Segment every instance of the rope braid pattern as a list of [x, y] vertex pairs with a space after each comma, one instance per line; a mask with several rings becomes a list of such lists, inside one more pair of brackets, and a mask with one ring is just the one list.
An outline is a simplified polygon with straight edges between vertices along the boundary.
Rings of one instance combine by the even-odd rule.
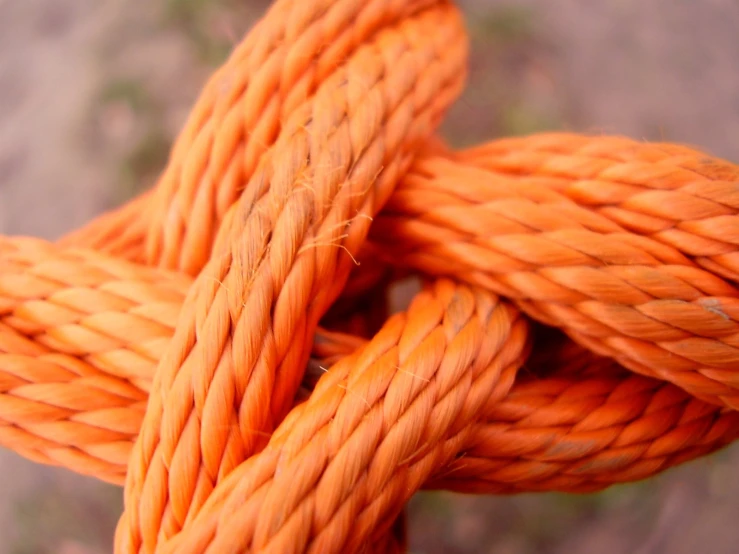
[[[125, 486], [125, 508], [116, 533], [116, 553], [291, 552], [404, 552], [404, 504], [420, 488], [503, 494], [531, 491], [589, 491], [643, 478], [724, 447], [739, 434], [739, 290], [738, 167], [685, 147], [560, 133], [499, 140], [467, 150], [451, 152], [433, 133], [463, 85], [467, 45], [460, 16], [450, 2], [429, 0], [278, 0], [206, 86], [172, 152], [170, 161], [156, 188], [55, 243], [29, 238], [0, 238], [0, 444], [32, 458]], [[386, 302], [392, 282], [415, 272], [426, 282], [407, 310], [388, 317]]]
[[447, 275], [487, 287], [510, 298], [536, 320], [565, 329], [573, 339], [637, 372], [674, 382], [695, 396], [720, 405], [739, 408], [739, 380], [734, 370], [739, 363], [738, 300], [735, 293], [739, 225], [732, 213], [739, 207], [734, 168], [723, 162], [671, 145], [641, 145], [622, 139], [545, 135], [527, 140], [511, 140], [465, 152], [451, 160], [441, 157], [424, 161], [377, 222], [378, 253], [435, 275]]

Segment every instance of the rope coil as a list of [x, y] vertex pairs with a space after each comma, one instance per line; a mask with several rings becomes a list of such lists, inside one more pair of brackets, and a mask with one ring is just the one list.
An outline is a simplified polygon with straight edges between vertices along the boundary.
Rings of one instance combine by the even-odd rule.
[[[685, 147], [558, 133], [495, 141], [462, 152], [450, 151], [434, 132], [464, 83], [467, 46], [461, 16], [450, 2], [429, 0], [278, 0], [207, 84], [155, 189], [55, 243], [29, 238], [0, 238], [0, 444], [33, 459], [125, 486], [125, 508], [116, 533], [116, 553], [293, 552], [403, 552], [403, 505], [421, 487], [490, 494], [554, 490], [586, 492], [649, 476], [723, 447], [739, 435], [739, 257], [739, 167]], [[407, 274], [421, 274], [425, 285], [405, 312], [387, 316], [388, 287]]]

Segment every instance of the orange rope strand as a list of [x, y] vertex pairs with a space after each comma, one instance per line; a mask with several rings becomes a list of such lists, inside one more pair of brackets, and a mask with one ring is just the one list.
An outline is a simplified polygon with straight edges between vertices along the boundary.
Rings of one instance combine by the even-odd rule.
[[[125, 509], [115, 535], [116, 553], [403, 552], [406, 547], [404, 505], [421, 488], [504, 494], [532, 491], [590, 491], [646, 477], [724, 447], [739, 435], [739, 195], [739, 168], [686, 147], [556, 133], [500, 140], [454, 153], [434, 135], [445, 111], [462, 89], [467, 46], [460, 15], [449, 0], [279, 0], [204, 87], [156, 188], [55, 243], [29, 238], [0, 237], [0, 444], [31, 458], [125, 486]], [[426, 282], [407, 310], [388, 317], [390, 288], [399, 278], [419, 273]]]
[[735, 191], [739, 173], [735, 166], [680, 147], [641, 144], [621, 138], [589, 139], [554, 133], [524, 140], [502, 141], [459, 155], [457, 162], [444, 157], [421, 159], [373, 226], [376, 249], [389, 262], [399, 263], [435, 275], [446, 275], [489, 288], [516, 301], [520, 307], [537, 320], [564, 329], [575, 340], [602, 355], [610, 356], [633, 371], [673, 382], [695, 396], [722, 406], [739, 407], [739, 378], [734, 370], [739, 364], [739, 305], [735, 285], [737, 224], [732, 214], [739, 206]]

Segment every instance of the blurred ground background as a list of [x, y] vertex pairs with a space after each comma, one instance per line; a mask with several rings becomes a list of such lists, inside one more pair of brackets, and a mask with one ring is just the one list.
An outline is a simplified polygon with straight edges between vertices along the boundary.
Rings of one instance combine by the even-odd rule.
[[[168, 148], [209, 72], [268, 5], [265, 0], [0, 0], [0, 232], [55, 238], [151, 184], [166, 161]], [[625, 134], [638, 139], [685, 142], [739, 163], [739, 4], [734, 0], [650, 0], [556, 0], [465, 0], [463, 4], [473, 42], [470, 85], [465, 96], [451, 112], [444, 133], [459, 146], [487, 138], [551, 129]], [[711, 457], [677, 469], [652, 480], [588, 496], [548, 494], [513, 497], [473, 498], [438, 493], [421, 495], [412, 502], [411, 530], [413, 553], [581, 554], [732, 553], [739, 551], [739, 483], [734, 468], [739, 460], [739, 448], [730, 448]], [[59, 469], [34, 465], [6, 451], [0, 451], [0, 554], [93, 554], [109, 552], [112, 532], [121, 506], [120, 491]]]

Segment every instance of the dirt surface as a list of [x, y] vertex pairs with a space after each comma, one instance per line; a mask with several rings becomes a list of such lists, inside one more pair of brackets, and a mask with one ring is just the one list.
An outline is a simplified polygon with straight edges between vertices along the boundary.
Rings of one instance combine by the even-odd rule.
[[[166, 160], [167, 150], [208, 72], [257, 16], [266, 2], [203, 0], [0, 0], [0, 233], [57, 237], [150, 184]], [[470, 86], [450, 115], [444, 131], [453, 143], [464, 144], [497, 136], [552, 129], [624, 134], [638, 139], [686, 142], [737, 162], [739, 138], [739, 4], [734, 0], [706, 0], [699, 2], [620, 0], [535, 0], [505, 1], [467, 0], [462, 2], [473, 39]], [[631, 554], [710, 552], [716, 554], [736, 553], [739, 542], [739, 480], [734, 475], [739, 449], [732, 448], [649, 481], [588, 496], [547, 495], [483, 498], [424, 493], [412, 503], [411, 534], [415, 553], [580, 553]], [[116, 517], [120, 510], [120, 491], [56, 468], [37, 466], [7, 451], [0, 451], [0, 554], [108, 552]]]

